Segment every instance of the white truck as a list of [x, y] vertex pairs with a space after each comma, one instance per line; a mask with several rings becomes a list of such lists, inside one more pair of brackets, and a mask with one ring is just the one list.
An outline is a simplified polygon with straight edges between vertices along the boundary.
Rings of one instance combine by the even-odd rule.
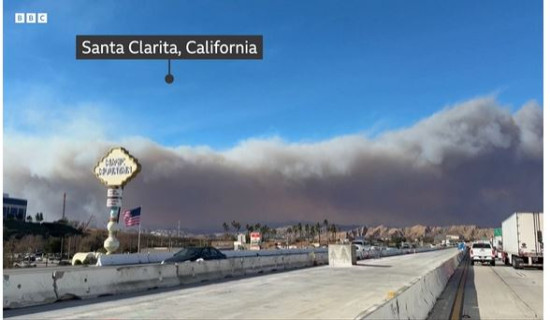
[[513, 214], [502, 222], [502, 259], [506, 265], [511, 265], [516, 269], [528, 266], [543, 268], [543, 216], [542, 212], [522, 212]]
[[472, 246], [470, 250], [470, 257], [471, 265], [474, 265], [475, 262], [486, 263], [490, 263], [491, 266], [495, 266], [495, 260], [496, 252], [490, 241], [475, 241]]
[[368, 255], [368, 244], [366, 240], [362, 239], [356, 239], [352, 241], [352, 246], [353, 244], [356, 248], [356, 254], [357, 260], [367, 259]]

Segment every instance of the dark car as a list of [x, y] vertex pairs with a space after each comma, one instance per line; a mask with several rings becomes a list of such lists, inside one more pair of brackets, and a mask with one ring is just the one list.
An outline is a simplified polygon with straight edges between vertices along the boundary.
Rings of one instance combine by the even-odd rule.
[[177, 252], [171, 257], [162, 261], [162, 264], [171, 263], [183, 262], [188, 261], [196, 261], [200, 259], [204, 260], [208, 260], [227, 259], [226, 255], [221, 252], [217, 249], [212, 247], [188, 247], [190, 248], [185, 248]]

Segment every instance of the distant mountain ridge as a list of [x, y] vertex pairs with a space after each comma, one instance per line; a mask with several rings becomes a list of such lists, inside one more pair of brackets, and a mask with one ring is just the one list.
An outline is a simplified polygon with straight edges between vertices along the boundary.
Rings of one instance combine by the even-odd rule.
[[[493, 228], [481, 228], [475, 225], [428, 226], [418, 224], [413, 226], [405, 227], [392, 227], [383, 225], [373, 226], [343, 225], [337, 225], [338, 229], [335, 235], [329, 234], [330, 239], [352, 239], [362, 237], [362, 238], [375, 240], [379, 239], [384, 240], [389, 240], [393, 237], [398, 237], [405, 238], [409, 241], [422, 240], [426, 242], [439, 242], [448, 235], [453, 235], [458, 236], [467, 241], [482, 239], [490, 239], [493, 235]], [[222, 230], [203, 229], [191, 230], [187, 228], [180, 233], [190, 236], [198, 236], [202, 237], [221, 236], [225, 234]], [[293, 225], [283, 224], [275, 227], [276, 233], [280, 236], [286, 237], [288, 228], [292, 228]], [[322, 225], [321, 240], [326, 241], [327, 233]], [[163, 230], [160, 228], [156, 231], [173, 234], [174, 228]], [[244, 233], [248, 232], [242, 227], [240, 232]], [[305, 235], [305, 225], [309, 223], [302, 223]], [[229, 233], [236, 234], [235, 230], [230, 230]], [[141, 230], [146, 233], [149, 231]]]
[[417, 225], [409, 227], [397, 228], [380, 225], [375, 227], [371, 227], [363, 226], [346, 231], [347, 237], [353, 238], [362, 237], [366, 239], [390, 239], [393, 237], [403, 237], [410, 241], [423, 240], [433, 241], [443, 238], [448, 235], [453, 235], [458, 236], [467, 241], [482, 239], [489, 239], [493, 236], [494, 228], [480, 228], [474, 225], [431, 226]]

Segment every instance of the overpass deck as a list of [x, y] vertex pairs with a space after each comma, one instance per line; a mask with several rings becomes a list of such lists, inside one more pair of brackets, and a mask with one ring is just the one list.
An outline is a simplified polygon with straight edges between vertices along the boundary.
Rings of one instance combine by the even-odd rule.
[[428, 272], [457, 254], [456, 248], [423, 253], [359, 261], [357, 266], [345, 268], [336, 268], [325, 266], [285, 272], [281, 272], [255, 277], [179, 288], [175, 290], [164, 290], [131, 296], [125, 295], [88, 300], [86, 303], [71, 301], [45, 306], [4, 311], [4, 317], [31, 319], [71, 319], [78, 318], [101, 319], [149, 319], [214, 318], [241, 319], [356, 318], [377, 305], [383, 304], [392, 294], [409, 285]]

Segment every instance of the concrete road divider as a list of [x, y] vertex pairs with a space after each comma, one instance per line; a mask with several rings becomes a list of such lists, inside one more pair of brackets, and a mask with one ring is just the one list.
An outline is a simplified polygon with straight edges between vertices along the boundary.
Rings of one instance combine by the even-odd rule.
[[160, 253], [156, 253], [122, 254], [114, 254], [108, 255], [102, 254], [98, 256], [97, 261], [97, 265], [100, 266], [126, 265], [133, 264], [142, 264], [157, 263], [162, 261], [174, 255], [174, 253], [167, 253], [164, 252]]
[[329, 266], [334, 267], [350, 267], [356, 265], [357, 261], [356, 248], [353, 244], [330, 244], [329, 247], [328, 258], [329, 256]]
[[[100, 267], [90, 266], [84, 266], [80, 268], [63, 268], [55, 271], [47, 270], [36, 270], [36, 273], [12, 273], [4, 271], [3, 308], [16, 308], [51, 303], [57, 301], [75, 298], [79, 299], [124, 293], [144, 291], [150, 289], [176, 286], [246, 276], [326, 264], [329, 256], [324, 252], [317, 253], [313, 252], [278, 256], [273, 255], [230, 258], [230, 259], [172, 264], [117, 265]], [[120, 258], [126, 261], [143, 261], [144, 255], [130, 258], [129, 255], [113, 255], [102, 261], [100, 256], [98, 261], [118, 263]], [[124, 258], [116, 256], [129, 256]]]
[[435, 304], [436, 300], [443, 291], [449, 279], [453, 274], [463, 257], [464, 251], [457, 251], [457, 254], [426, 274], [416, 279], [411, 283], [395, 292], [388, 292], [387, 300], [385, 303], [373, 307], [357, 317], [359, 319], [425, 319]]
[[36, 270], [38, 272], [30, 274], [26, 273], [14, 274], [8, 274], [4, 273], [3, 290], [3, 304], [4, 308], [8, 307], [15, 308], [22, 307], [30, 305], [51, 303], [59, 300], [55, 293], [54, 283], [51, 272], [40, 272]]
[[[125, 265], [134, 264], [141, 264], [158, 263], [174, 255], [174, 252], [159, 252], [155, 253], [123, 254], [113, 254], [109, 255], [92, 253], [77, 253], [73, 259], [73, 265], [84, 264], [85, 258], [94, 255], [97, 259], [97, 266], [104, 266]], [[316, 249], [293, 249], [271, 250], [252, 250], [230, 251], [221, 251], [229, 258], [260, 257], [268, 257], [285, 256], [309, 254], [317, 255], [318, 254], [327, 254], [327, 248], [318, 248]]]

